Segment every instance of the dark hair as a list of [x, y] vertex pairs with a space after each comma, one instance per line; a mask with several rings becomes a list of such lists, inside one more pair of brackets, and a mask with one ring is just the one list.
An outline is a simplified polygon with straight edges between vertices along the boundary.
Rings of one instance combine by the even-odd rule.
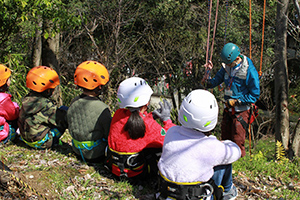
[[4, 85], [0, 87], [0, 92], [4, 92], [8, 90], [8, 86], [6, 82]]
[[145, 124], [143, 120], [139, 114], [139, 112], [140, 111], [136, 110], [132, 112], [127, 122], [124, 127], [124, 130], [127, 131], [128, 131], [130, 138], [133, 139], [143, 138], [145, 134], [145, 128], [146, 130]]
[[82, 89], [83, 92], [87, 92], [91, 93], [92, 92], [97, 96], [99, 96], [101, 94], [102, 90], [102, 86], [103, 88], [102, 84], [100, 89], [98, 85], [96, 88], [95, 88], [91, 90], [83, 87], [77, 86]]
[[42, 92], [41, 91], [41, 95], [47, 98], [51, 97], [54, 91], [54, 89], [53, 88], [49, 88], [47, 89]]

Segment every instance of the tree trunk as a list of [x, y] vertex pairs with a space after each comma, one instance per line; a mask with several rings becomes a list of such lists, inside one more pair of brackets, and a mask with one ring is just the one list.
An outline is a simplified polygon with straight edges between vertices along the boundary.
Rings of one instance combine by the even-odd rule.
[[42, 31], [42, 26], [43, 24], [41, 18], [39, 18], [40, 20], [38, 24], [38, 27], [36, 28], [34, 41], [33, 48], [33, 52], [32, 57], [33, 67], [40, 66], [42, 63]]
[[292, 152], [290, 152], [291, 158], [293, 157], [291, 156], [295, 156], [300, 157], [300, 118], [299, 118], [296, 125], [294, 131], [292, 136], [291, 134]]
[[[58, 58], [59, 50], [59, 44], [60, 34], [56, 32], [54, 37], [48, 37], [43, 43], [43, 56], [42, 54], [43, 60], [43, 65], [53, 68], [58, 74], [60, 78], [60, 71]], [[63, 103], [62, 98], [61, 91], [60, 87], [57, 87], [53, 95], [53, 99], [60, 105], [64, 104]], [[52, 21], [48, 20], [44, 23], [46, 23], [46, 29], [50, 34], [53, 26]]]
[[275, 47], [275, 56], [276, 60], [275, 65], [275, 91], [276, 111], [275, 137], [276, 141], [282, 142], [284, 148], [288, 152], [289, 142], [289, 115], [287, 105], [288, 107], [288, 81], [287, 58], [286, 50], [287, 44], [287, 22], [288, 18], [287, 17], [289, 0], [278, 0], [277, 7], [277, 14], [276, 29], [275, 40], [276, 38]]

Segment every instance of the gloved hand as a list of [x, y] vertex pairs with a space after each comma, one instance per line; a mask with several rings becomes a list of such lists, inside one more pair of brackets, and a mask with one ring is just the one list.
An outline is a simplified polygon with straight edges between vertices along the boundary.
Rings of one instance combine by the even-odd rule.
[[237, 99], [228, 99], [228, 101], [227, 99], [225, 103], [226, 107], [231, 108], [235, 106], [237, 106], [241, 104], [241, 101]]
[[164, 103], [160, 102], [159, 103], [159, 104], [161, 108], [157, 109], [153, 111], [153, 117], [155, 120], [155, 116], [159, 117], [161, 121], [166, 121], [170, 119], [171, 104], [165, 99], [164, 98], [163, 102]]

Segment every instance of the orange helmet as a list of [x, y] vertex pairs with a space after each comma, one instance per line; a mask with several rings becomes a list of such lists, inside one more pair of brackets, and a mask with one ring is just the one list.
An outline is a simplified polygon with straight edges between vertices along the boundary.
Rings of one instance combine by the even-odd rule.
[[32, 90], [38, 92], [42, 92], [46, 90], [47, 89], [53, 89], [60, 84], [59, 78], [57, 73], [56, 72], [56, 71], [49, 67], [45, 66], [39, 66], [31, 69], [28, 73], [26, 79], [26, 86]]
[[11, 70], [9, 68], [2, 64], [0, 64], [0, 87], [6, 84], [7, 81], [11, 75]]
[[82, 63], [77, 67], [77, 68], [74, 75], [74, 83], [79, 86], [87, 89], [92, 90], [96, 88], [97, 86], [101, 85], [105, 85], [109, 80], [109, 74], [105, 66], [96, 61], [86, 61]]

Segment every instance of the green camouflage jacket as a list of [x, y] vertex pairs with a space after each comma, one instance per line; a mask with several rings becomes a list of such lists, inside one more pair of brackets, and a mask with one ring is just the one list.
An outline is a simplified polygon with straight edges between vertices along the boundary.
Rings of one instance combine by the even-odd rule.
[[[34, 142], [43, 139], [50, 130], [51, 129], [56, 128], [63, 134], [67, 126], [66, 115], [66, 111], [58, 108], [54, 102], [50, 99], [43, 96], [39, 93], [34, 92], [30, 92], [23, 100], [18, 121], [20, 132], [23, 139], [29, 142]], [[50, 139], [41, 147], [44, 148], [48, 148], [52, 146], [52, 134], [48, 134]]]

